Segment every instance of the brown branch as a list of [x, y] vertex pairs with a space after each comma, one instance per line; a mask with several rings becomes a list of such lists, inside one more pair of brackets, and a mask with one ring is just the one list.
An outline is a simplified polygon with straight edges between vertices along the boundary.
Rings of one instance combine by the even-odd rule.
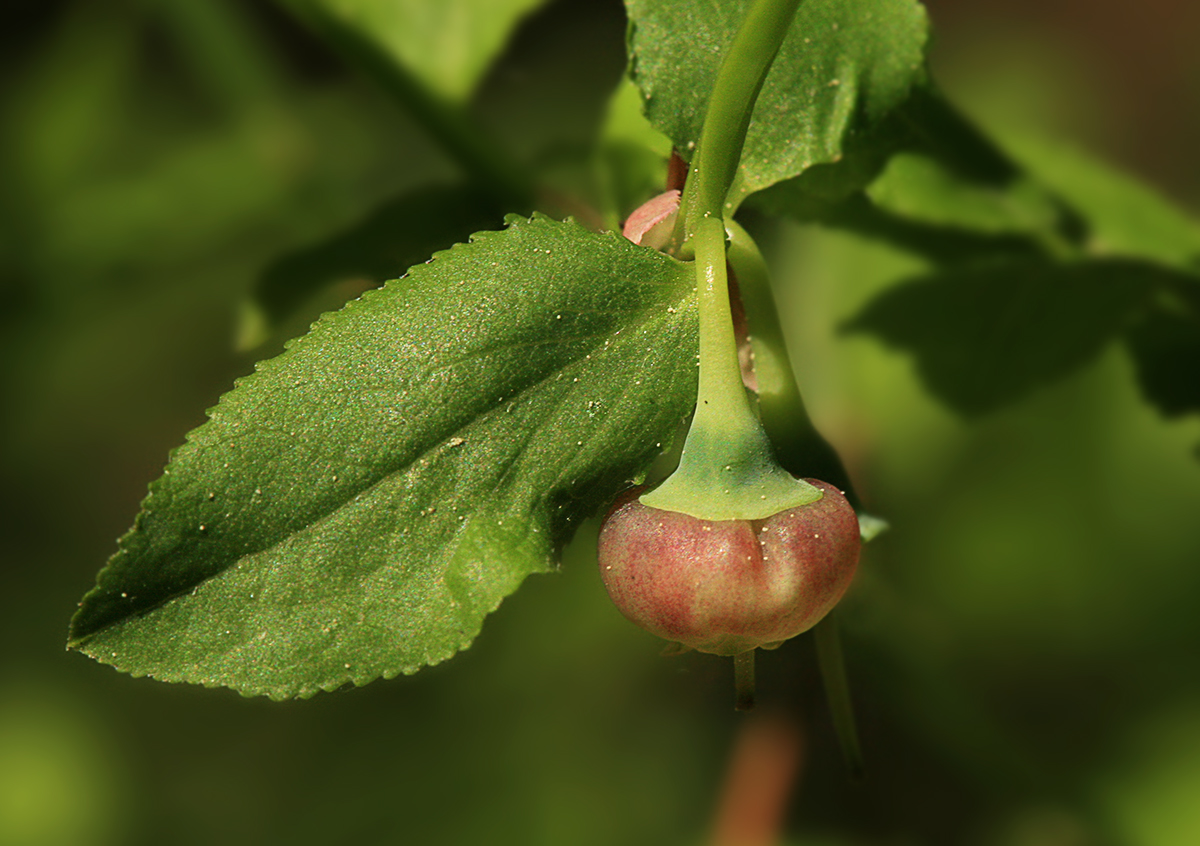
[[745, 719], [736, 738], [716, 814], [711, 846], [773, 846], [779, 842], [788, 802], [800, 770], [802, 754], [802, 739], [798, 725], [779, 716], [761, 713]]

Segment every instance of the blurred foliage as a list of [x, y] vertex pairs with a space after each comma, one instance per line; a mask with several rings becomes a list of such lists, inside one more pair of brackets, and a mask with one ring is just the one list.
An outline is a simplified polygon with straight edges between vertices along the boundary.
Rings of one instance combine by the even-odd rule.
[[[295, 704], [242, 700], [232, 693], [133, 681], [62, 649], [66, 620], [172, 447], [251, 361], [233, 348], [234, 329], [259, 277], [282, 256], [334, 242], [401, 196], [463, 182], [461, 168], [379, 90], [350, 71], [275, 7], [254, 1], [81, 2], [21, 6], [19, 25], [3, 28], [0, 161], [0, 474], [0, 632], [0, 844], [73, 844], [410, 842], [557, 844], [702, 842], [736, 722], [726, 662], [706, 656], [658, 657], [660, 644], [622, 620], [602, 591], [587, 530], [570, 549], [561, 574], [534, 578], [490, 619], [474, 649], [420, 675]], [[803, 637], [760, 660], [761, 701], [802, 725], [805, 761], [788, 820], [789, 844], [1174, 845], [1200, 840], [1200, 679], [1193, 670], [1199, 642], [1200, 469], [1190, 455], [1200, 438], [1196, 415], [1165, 419], [1138, 394], [1127, 348], [1111, 345], [1063, 381], [1031, 389], [1018, 402], [964, 424], [926, 394], [908, 358], [837, 328], [897, 281], [929, 274], [928, 257], [849, 233], [790, 223], [760, 233], [775, 260], [798, 372], [816, 421], [847, 459], [864, 499], [895, 528], [872, 545], [843, 617], [869, 772], [863, 785], [847, 784], [820, 697], [811, 644]], [[584, 197], [610, 225], [661, 179], [662, 163], [628, 142], [639, 130], [605, 110], [622, 66], [623, 15], [617, 3], [558, 2], [526, 20], [479, 88], [469, 111], [559, 198]], [[997, 129], [1030, 128], [1045, 112], [1020, 109], [1099, 96], [1035, 74], [1019, 49], [979, 91], [1004, 104]], [[1169, 326], [1180, 305], [1167, 300], [1128, 336], [1134, 353], [1178, 363]], [[631, 156], [641, 167], [635, 185], [612, 181]], [[1081, 160], [1070, 154], [1052, 171], [1066, 179]], [[980, 222], [1009, 220], [976, 203]], [[295, 312], [300, 325], [328, 301]]]
[[542, 4], [544, 0], [448, 0], [438, 3], [428, 3], [421, 0], [281, 0], [299, 14], [321, 22], [336, 22], [346, 29], [364, 33], [386, 53], [392, 63], [401, 66], [438, 97], [455, 102], [466, 101], [523, 16]]
[[[995, 259], [986, 263], [954, 267], [896, 285], [880, 294], [846, 325], [849, 330], [872, 332], [888, 343], [915, 351], [917, 365], [931, 393], [967, 415], [991, 411], [1023, 397], [1038, 386], [1056, 381], [1091, 360], [1120, 333], [1132, 313], [1143, 312], [1156, 287], [1193, 284], [1190, 278], [1154, 266], [1115, 261], [1080, 262], [1061, 266], [1046, 261]], [[1189, 341], [1194, 335], [1184, 328], [1180, 340]], [[1160, 378], [1158, 370], [1151, 369], [1150, 377]]]

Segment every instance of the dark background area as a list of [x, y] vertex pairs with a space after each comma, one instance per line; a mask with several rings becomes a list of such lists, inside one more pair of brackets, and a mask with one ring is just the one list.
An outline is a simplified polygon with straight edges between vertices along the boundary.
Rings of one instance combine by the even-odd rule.
[[[125, 677], [63, 649], [67, 621], [173, 448], [227, 387], [273, 345], [238, 351], [247, 293], [270, 262], [350, 226], [392, 195], [452, 175], [453, 167], [411, 120], [268, 2], [214, 4], [238, 23], [217, 36], [197, 28], [185, 1], [84, 3], [9, 2], [0, 17], [0, 661], [0, 844], [380, 843], [667, 844], [704, 841], [735, 729], [729, 662], [709, 656], [659, 657], [660, 643], [626, 623], [608, 603], [594, 567], [593, 530], [582, 531], [559, 575], [533, 578], [489, 620], [472, 650], [416, 676], [285, 705]], [[869, 771], [864, 784], [847, 782], [822, 701], [809, 639], [803, 636], [760, 659], [761, 702], [801, 729], [803, 761], [788, 815], [787, 840], [798, 844], [960, 844], [1059, 846], [1200, 843], [1200, 614], [1200, 470], [1196, 419], [1163, 420], [1140, 399], [1125, 356], [1115, 350], [1073, 377], [968, 425], [929, 399], [906, 359], [865, 338], [836, 336], [832, 327], [912, 266], [912, 258], [844, 235], [791, 226], [776, 255], [800, 375], [817, 421], [845, 455], [869, 505], [895, 527], [869, 549], [843, 616]], [[1200, 207], [1199, 8], [1182, 0], [1143, 2], [935, 0], [933, 72], [957, 103], [991, 132], [1061, 136], [1140, 175], [1188, 209]], [[588, 79], [598, 104], [621, 70], [623, 19], [619, 4], [558, 0], [526, 22], [478, 95], [477, 114], [531, 160], [589, 129], [588, 101], [537, 126], [538, 97], [570, 96], [529, 85], [525, 69], [564, 63], [558, 82]]]

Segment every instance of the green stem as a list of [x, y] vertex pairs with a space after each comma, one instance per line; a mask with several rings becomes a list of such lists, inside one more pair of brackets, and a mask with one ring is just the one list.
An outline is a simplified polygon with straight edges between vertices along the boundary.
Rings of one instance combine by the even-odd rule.
[[742, 711], [753, 710], [756, 704], [755, 649], [751, 649], [734, 656], [735, 686], [736, 693], [735, 710]]
[[835, 617], [831, 612], [813, 628], [819, 666], [834, 727], [845, 760], [852, 777], [857, 779], [862, 777], [864, 768], [839, 632]]
[[761, 427], [755, 416], [743, 386], [730, 304], [725, 249], [725, 229], [720, 218], [707, 217], [700, 221], [694, 237], [700, 322], [699, 331], [699, 355], [700, 367], [696, 416], [693, 425], [725, 431], [727, 438], [755, 441]]
[[787, 350], [783, 329], [778, 316], [766, 263], [751, 236], [732, 219], [725, 224], [731, 238], [728, 251], [728, 262], [735, 272], [748, 325], [758, 387], [758, 408], [762, 423], [781, 465], [794, 476], [820, 478], [843, 490], [853, 506], [858, 507], [858, 500], [839, 456], [812, 424], [803, 401]]
[[822, 496], [816, 487], [793, 477], [776, 461], [769, 438], [754, 413], [742, 383], [729, 301], [725, 259], [724, 227], [719, 217], [701, 219], [694, 236], [700, 318], [700, 374], [696, 409], [676, 471], [656, 489], [642, 496], [640, 501], [649, 507], [684, 513], [705, 520], [757, 520], [816, 501]]
[[692, 164], [695, 189], [687, 209], [690, 229], [701, 217], [724, 217], [727, 195], [736, 175], [755, 102], [797, 10], [800, 0], [755, 0], [729, 47], [715, 82], [706, 113], [697, 154]]
[[696, 410], [677, 470], [661, 486], [641, 498], [643, 504], [708, 520], [759, 519], [818, 500], [821, 491], [792, 477], [776, 461], [768, 438], [754, 412], [742, 386], [730, 309], [725, 250], [724, 201], [735, 176], [755, 100], [800, 0], [756, 0], [729, 48], [715, 82], [689, 184], [689, 230], [694, 251], [700, 318], [699, 360], [700, 372]]

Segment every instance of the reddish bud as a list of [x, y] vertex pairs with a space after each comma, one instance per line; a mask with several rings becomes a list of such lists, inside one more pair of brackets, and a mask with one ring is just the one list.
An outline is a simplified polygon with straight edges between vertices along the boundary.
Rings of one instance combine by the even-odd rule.
[[636, 244], [647, 246], [661, 250], [669, 242], [679, 210], [681, 194], [680, 190], [669, 190], [649, 200], [632, 213], [625, 223], [622, 232], [623, 236]]

